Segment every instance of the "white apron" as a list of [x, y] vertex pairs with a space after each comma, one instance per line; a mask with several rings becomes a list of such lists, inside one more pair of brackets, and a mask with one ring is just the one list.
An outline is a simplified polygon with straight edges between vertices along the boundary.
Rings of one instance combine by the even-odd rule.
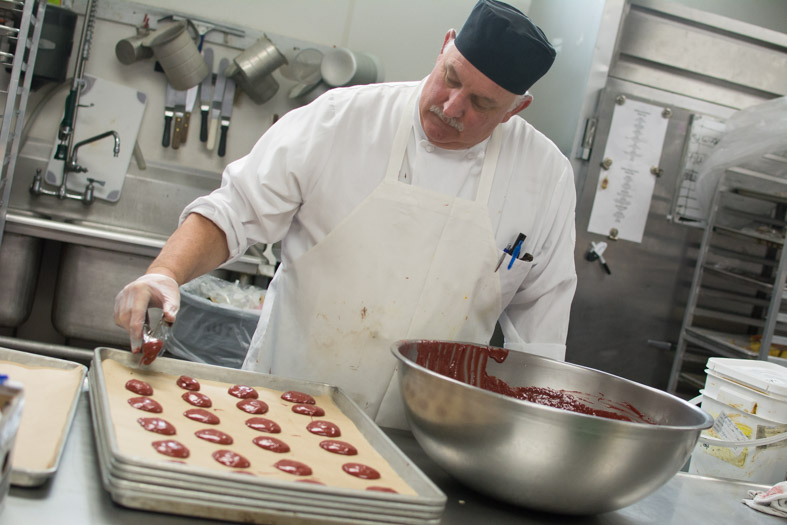
[[257, 346], [253, 340], [247, 364], [260, 371], [337, 385], [381, 426], [407, 428], [390, 344], [399, 339], [443, 339], [487, 344], [502, 310], [499, 276], [494, 270], [500, 253], [496, 246], [487, 205], [501, 142], [499, 127], [495, 130], [488, 144], [475, 201], [441, 194], [397, 181], [412, 127], [418, 88], [401, 116], [385, 177], [378, 187], [324, 238], [278, 275], [278, 292], [261, 345]]

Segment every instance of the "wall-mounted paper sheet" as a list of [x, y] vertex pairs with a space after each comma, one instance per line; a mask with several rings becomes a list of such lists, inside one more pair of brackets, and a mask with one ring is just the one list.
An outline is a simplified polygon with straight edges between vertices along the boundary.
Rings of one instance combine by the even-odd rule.
[[662, 114], [663, 107], [628, 99], [623, 105], [615, 105], [604, 157], [613, 161], [608, 170], [601, 170], [588, 227], [589, 232], [607, 235], [616, 228], [618, 238], [641, 243], [647, 218], [656, 177], [650, 169], [659, 165], [668, 121]]

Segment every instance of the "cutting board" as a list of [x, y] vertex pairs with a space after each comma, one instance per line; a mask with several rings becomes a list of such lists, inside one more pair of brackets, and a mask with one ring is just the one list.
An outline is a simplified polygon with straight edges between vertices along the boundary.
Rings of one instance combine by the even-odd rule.
[[[118, 157], [113, 155], [114, 139], [110, 136], [82, 146], [77, 153], [77, 162], [89, 170], [85, 173], [70, 172], [68, 176], [67, 189], [81, 194], [88, 183], [88, 177], [103, 182], [94, 184], [94, 197], [112, 202], [119, 200], [126, 175], [140, 128], [147, 100], [147, 95], [127, 86], [85, 75], [86, 84], [81, 91], [73, 144], [111, 130], [116, 131], [120, 137], [120, 151]], [[54, 159], [57, 141], [50, 155], [45, 180], [48, 184], [58, 186], [62, 183], [64, 161]]]

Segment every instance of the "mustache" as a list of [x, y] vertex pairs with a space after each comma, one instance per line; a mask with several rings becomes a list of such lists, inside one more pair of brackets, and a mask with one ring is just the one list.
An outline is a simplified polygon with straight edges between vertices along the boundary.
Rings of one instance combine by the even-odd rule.
[[434, 105], [429, 108], [429, 111], [433, 113], [441, 119], [445, 123], [457, 130], [457, 131], [462, 132], [464, 128], [463, 123], [459, 121], [455, 118], [447, 117], [443, 112], [439, 106]]

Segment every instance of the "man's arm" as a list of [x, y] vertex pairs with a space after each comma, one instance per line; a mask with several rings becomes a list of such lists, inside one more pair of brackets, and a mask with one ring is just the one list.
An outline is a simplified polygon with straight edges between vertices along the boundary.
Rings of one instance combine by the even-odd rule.
[[155, 273], [165, 275], [172, 278], [180, 285], [213, 270], [227, 260], [229, 253], [225, 234], [216, 224], [199, 214], [193, 213], [188, 216], [167, 241], [159, 254], [147, 269], [146, 274]]
[[116, 295], [114, 309], [114, 322], [129, 332], [131, 350], [135, 353], [140, 350], [145, 315], [149, 307], [161, 308], [164, 316], [169, 322], [174, 322], [180, 303], [179, 285], [214, 269], [227, 260], [229, 253], [224, 232], [208, 219], [196, 213], [191, 213], [170, 237], [161, 251], [142, 277], [127, 285]]

